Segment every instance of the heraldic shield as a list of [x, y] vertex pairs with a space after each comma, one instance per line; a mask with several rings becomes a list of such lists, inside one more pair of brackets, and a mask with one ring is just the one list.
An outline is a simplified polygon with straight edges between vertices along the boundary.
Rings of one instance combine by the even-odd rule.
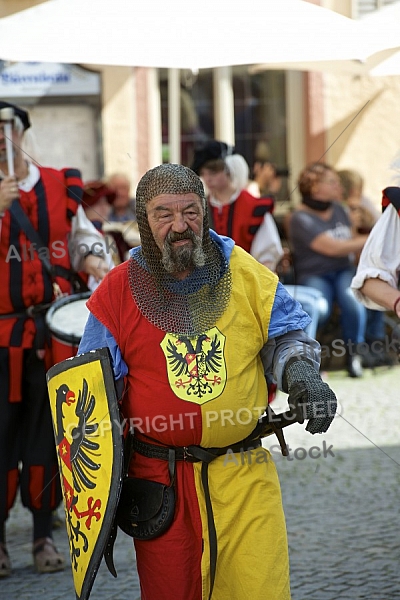
[[59, 362], [48, 371], [47, 380], [64, 501], [67, 533], [69, 541], [72, 570], [77, 600], [88, 600], [105, 549], [115, 515], [120, 492], [122, 472], [122, 435], [112, 368], [107, 347]]

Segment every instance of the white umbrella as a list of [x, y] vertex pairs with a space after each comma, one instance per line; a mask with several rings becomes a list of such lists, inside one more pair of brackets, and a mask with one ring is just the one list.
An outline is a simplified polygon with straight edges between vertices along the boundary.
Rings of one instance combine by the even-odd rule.
[[358, 36], [357, 23], [334, 12], [301, 0], [250, 0], [236, 3], [226, 0], [203, 0], [197, 3], [180, 0], [146, 0], [140, 3], [127, 0], [51, 0], [0, 20], [0, 59], [12, 61], [31, 61], [197, 69], [233, 65], [311, 61], [363, 60], [364, 56]]
[[[399, 41], [400, 37], [399, 33], [400, 21], [400, 2], [396, 2], [392, 4], [367, 15], [360, 20], [360, 24], [362, 28], [363, 35], [374, 43], [378, 40], [384, 39], [386, 44], [384, 48], [393, 48], [400, 45]], [[377, 76], [396, 75], [400, 75], [400, 47], [399, 50], [388, 52], [388, 54], [382, 56], [380, 60], [369, 61], [369, 74]]]
[[375, 67], [370, 70], [370, 74], [374, 76], [400, 76], [400, 52], [398, 51], [382, 62], [381, 62]]
[[[354, 56], [355, 60], [348, 60], [351, 56], [345, 56], [343, 61], [338, 54], [337, 59], [326, 61], [320, 52], [316, 51], [312, 60], [304, 60], [300, 57], [294, 61], [270, 63], [255, 65], [251, 70], [255, 72], [270, 69], [294, 69], [308, 71], [324, 71], [345, 72], [357, 74], [388, 75], [400, 74], [400, 37], [399, 33], [400, 17], [400, 2], [396, 2], [381, 9], [372, 11], [358, 20], [353, 21], [354, 25], [353, 40], [357, 47]], [[347, 44], [346, 40], [338, 40], [339, 44], [345, 43], [343, 48], [345, 52], [352, 51], [352, 46]]]

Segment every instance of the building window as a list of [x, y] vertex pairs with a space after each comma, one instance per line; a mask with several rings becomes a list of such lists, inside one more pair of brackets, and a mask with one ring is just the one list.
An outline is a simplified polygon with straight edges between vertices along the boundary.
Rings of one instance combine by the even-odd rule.
[[[232, 79], [234, 98], [235, 144], [237, 152], [243, 155], [251, 168], [256, 158], [269, 158], [280, 168], [285, 168], [287, 163], [286, 128], [285, 75], [283, 71], [267, 71], [249, 75], [247, 67], [232, 67]], [[214, 137], [213, 77], [211, 69], [205, 69], [196, 74], [181, 70], [181, 160], [184, 165], [191, 165], [194, 147], [200, 142]], [[168, 70], [160, 70], [160, 83], [164, 160], [168, 162]], [[283, 188], [282, 195], [286, 194]]]
[[280, 167], [284, 167], [287, 161], [286, 142], [286, 114], [285, 91], [285, 75], [283, 71], [266, 71], [252, 75], [248, 74], [246, 68], [240, 67], [234, 67], [233, 74], [235, 132], [235, 144], [237, 152], [245, 157], [250, 167], [258, 157], [262, 159], [268, 158], [274, 162]]

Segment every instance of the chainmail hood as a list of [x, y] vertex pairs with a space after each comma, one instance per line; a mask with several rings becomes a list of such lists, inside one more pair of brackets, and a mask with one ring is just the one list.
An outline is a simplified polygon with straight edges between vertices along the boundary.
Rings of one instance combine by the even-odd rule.
[[[163, 164], [148, 171], [139, 182], [136, 193], [136, 212], [141, 241], [141, 249], [130, 258], [129, 271], [129, 281], [132, 294], [142, 314], [157, 327], [171, 333], [191, 335], [199, 335], [215, 325], [216, 321], [222, 316], [229, 302], [231, 287], [231, 277], [229, 265], [219, 248], [211, 239], [209, 231], [208, 214], [203, 184], [198, 176], [189, 168], [175, 164]], [[157, 196], [164, 194], [180, 194], [195, 193], [201, 200], [204, 212], [202, 246], [205, 256], [205, 267], [196, 268], [186, 279], [181, 281], [174, 278], [166, 272], [162, 264], [162, 254], [155, 241], [149, 225], [146, 208], [147, 203]]]

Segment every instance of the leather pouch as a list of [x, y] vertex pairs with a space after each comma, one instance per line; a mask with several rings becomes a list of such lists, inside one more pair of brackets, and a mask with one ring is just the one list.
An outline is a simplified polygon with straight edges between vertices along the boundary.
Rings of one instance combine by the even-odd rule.
[[154, 539], [167, 531], [173, 521], [175, 509], [175, 490], [173, 485], [169, 486], [161, 483], [143, 479], [127, 477], [123, 482], [117, 513], [117, 522], [119, 527], [128, 535], [136, 539], [143, 540]]

